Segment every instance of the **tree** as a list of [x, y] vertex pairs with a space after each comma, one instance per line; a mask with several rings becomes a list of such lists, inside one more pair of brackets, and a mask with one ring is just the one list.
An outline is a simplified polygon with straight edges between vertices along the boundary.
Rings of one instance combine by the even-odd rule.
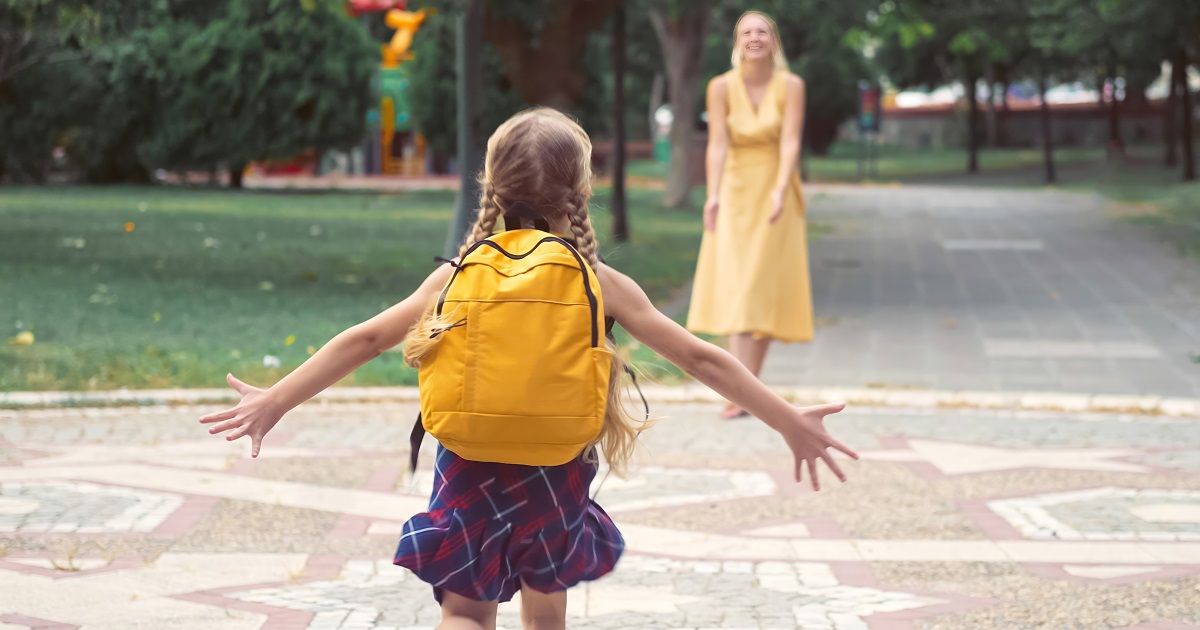
[[[441, 13], [427, 19], [413, 43], [414, 58], [411, 62], [411, 82], [417, 88], [410, 93], [413, 119], [417, 129], [426, 139], [428, 148], [438, 160], [456, 154], [458, 141], [456, 111], [458, 100], [456, 81], [457, 74], [455, 54], [449, 54], [456, 49], [456, 13]], [[479, 135], [485, 139], [508, 117], [527, 106], [512, 89], [497, 55], [491, 46], [484, 43], [481, 47], [480, 124]]]
[[314, 0], [306, 4], [277, 0], [231, 0], [222, 16], [206, 24], [173, 23], [166, 40], [173, 42], [162, 61], [153, 134], [138, 148], [144, 164], [179, 170], [204, 169], [223, 164], [229, 168], [232, 185], [240, 186], [242, 168], [252, 160], [287, 159], [308, 150], [349, 149], [365, 135], [367, 111], [375, 104], [372, 83], [376, 70], [378, 50], [361, 27], [346, 15], [340, 3]]
[[92, 25], [95, 15], [87, 3], [81, 0], [6, 0], [0, 6], [0, 84], [7, 82], [23, 72], [40, 65], [61, 63], [80, 60], [86, 56], [78, 47], [79, 39], [86, 36]]
[[[994, 101], [992, 85], [996, 76], [1002, 74], [1008, 82], [1033, 51], [1031, 30], [1037, 22], [1031, 15], [1031, 0], [910, 0], [897, 8], [884, 13], [875, 30], [883, 35], [886, 51], [875, 56], [899, 87], [931, 86], [957, 80], [962, 83], [967, 106], [965, 132], [965, 142], [968, 152], [967, 173], [975, 173], [979, 171], [980, 110], [977, 96], [978, 80], [987, 75], [989, 102]], [[1047, 79], [1043, 62], [1033, 61], [1031, 72], [1041, 80]], [[896, 59], [903, 49], [910, 49], [909, 59]], [[993, 130], [987, 136], [994, 141], [998, 134]], [[989, 118], [995, 104], [988, 103]]]
[[987, 43], [987, 33], [975, 24], [984, 23], [979, 14], [984, 11], [982, 0], [965, 0], [961, 3], [944, 0], [910, 0], [881, 12], [874, 26], [875, 31], [882, 41], [881, 49], [875, 57], [881, 68], [896, 86], [901, 88], [928, 87], [948, 83], [956, 79], [962, 83], [967, 106], [964, 140], [968, 151], [967, 173], [978, 173], [978, 104], [975, 91], [985, 63], [983, 48]]
[[50, 166], [52, 148], [87, 114], [89, 101], [95, 97], [95, 81], [83, 65], [86, 55], [79, 42], [88, 35], [90, 13], [81, 1], [8, 0], [0, 5], [0, 180], [8, 173], [17, 178], [40, 182]]
[[700, 84], [700, 73], [706, 35], [711, 10], [716, 0], [656, 0], [649, 3], [649, 16], [659, 40], [664, 60], [673, 119], [669, 135], [670, 143], [670, 155], [669, 172], [662, 204], [668, 207], [685, 207], [691, 205], [691, 157], [697, 121], [697, 94]]
[[549, 3], [548, 11], [541, 1], [538, 13], [530, 13], [528, 2], [503, 2], [492, 0], [488, 5], [488, 18], [486, 22], [486, 37], [498, 54], [513, 87], [525, 102], [569, 111], [579, 102], [588, 85], [580, 62], [585, 52], [589, 33], [602, 26], [622, 0], [561, 0]]
[[626, 39], [626, 9], [623, 3], [613, 17], [612, 58], [614, 88], [613, 93], [613, 141], [612, 172], [613, 186], [611, 206], [613, 217], [613, 238], [618, 242], [626, 242], [629, 238], [629, 230], [626, 203], [625, 183], [626, 177], [625, 167], [626, 155], [625, 111]]
[[[484, 31], [486, 39], [499, 60], [510, 87], [525, 104], [550, 106], [564, 111], [572, 111], [583, 98], [590, 85], [582, 62], [589, 45], [589, 34], [603, 26], [622, 0], [479, 0], [484, 6]], [[427, 0], [422, 3], [434, 7], [441, 13], [460, 15], [469, 7], [472, 0]]]
[[1171, 68], [1168, 83], [1168, 94], [1165, 107], [1163, 124], [1165, 145], [1164, 150], [1164, 166], [1176, 166], [1178, 162], [1177, 154], [1178, 140], [1177, 136], [1178, 106], [1178, 92], [1176, 88], [1180, 82], [1180, 77], [1184, 70], [1177, 60], [1172, 60], [1170, 64]]
[[[1073, 56], [1093, 65], [1101, 64], [1107, 76], [1115, 76], [1120, 70], [1130, 86], [1142, 86], [1158, 75], [1161, 61], [1172, 62], [1172, 84], [1177, 86], [1180, 75], [1173, 67], [1187, 68], [1189, 53], [1200, 45], [1200, 6], [1192, 0], [1164, 0], [1152, 4], [1133, 0], [1053, 0], [1050, 5], [1056, 8], [1065, 19], [1073, 22], [1071, 31], [1060, 38], [1059, 48], [1064, 54]], [[1191, 95], [1185, 91], [1177, 98], [1169, 98], [1168, 111], [1181, 101], [1185, 111], [1183, 122], [1184, 158], [1182, 168], [1185, 181], [1196, 177], [1190, 132], [1192, 116], [1187, 104]], [[1110, 105], [1110, 141], [1119, 145], [1119, 113], [1115, 99]], [[1171, 143], [1168, 139], [1166, 162], [1171, 162]], [[1171, 110], [1167, 112], [1169, 122], [1174, 114]], [[1173, 123], [1165, 126], [1170, 133]]]

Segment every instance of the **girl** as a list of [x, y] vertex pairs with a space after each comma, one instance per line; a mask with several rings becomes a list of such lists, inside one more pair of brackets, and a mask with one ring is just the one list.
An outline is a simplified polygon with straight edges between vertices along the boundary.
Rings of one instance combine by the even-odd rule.
[[[566, 590], [581, 581], [598, 579], [613, 569], [625, 545], [613, 522], [586, 494], [598, 468], [592, 447], [565, 465], [540, 467], [467, 461], [439, 446], [435, 464], [434, 488], [428, 512], [413, 517], [406, 525], [394, 560], [431, 584], [442, 608], [442, 629], [495, 628], [497, 604], [522, 592], [522, 620], [527, 629], [565, 629]], [[492, 234], [499, 217], [516, 204], [530, 205], [548, 221], [553, 231], [574, 241], [580, 254], [596, 272], [601, 289], [605, 315], [620, 323], [628, 333], [777, 430], [795, 455], [795, 480], [806, 465], [813, 488], [818, 489], [816, 461], [822, 459], [842, 482], [845, 477], [827, 450], [831, 447], [857, 459], [857, 455], [826, 433], [823, 418], [842, 409], [842, 404], [795, 408], [768, 390], [730, 354], [695, 337], [655, 309], [641, 288], [632, 280], [600, 262], [588, 212], [591, 193], [590, 139], [574, 121], [551, 109], [535, 109], [516, 115], [503, 124], [488, 141], [478, 219], [463, 248]], [[436, 269], [412, 295], [380, 314], [339, 334], [299, 368], [265, 391], [228, 376], [228, 383], [243, 396], [235, 408], [201, 417], [201, 423], [214, 423], [209, 433], [227, 433], [226, 440], [251, 437], [251, 456], [257, 457], [263, 436], [289, 411], [391, 347], [406, 340], [406, 358], [413, 363], [438, 342], [438, 321], [428, 309], [452, 274], [452, 263]], [[613, 377], [603, 430], [596, 441], [614, 471], [621, 472], [630, 457], [636, 431], [617, 400], [618, 382]]]

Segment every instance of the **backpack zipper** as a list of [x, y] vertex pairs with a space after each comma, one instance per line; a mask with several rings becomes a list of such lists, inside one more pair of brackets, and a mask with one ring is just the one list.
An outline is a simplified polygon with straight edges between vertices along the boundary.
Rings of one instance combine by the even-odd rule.
[[534, 245], [528, 252], [518, 255], [510, 253], [497, 244], [489, 240], [483, 240], [472, 245], [462, 257], [446, 286], [439, 297], [436, 315], [441, 316], [444, 304], [450, 287], [459, 273], [466, 264], [466, 258], [479, 247], [486, 245], [495, 249], [503, 255], [513, 260], [520, 260], [530, 255], [541, 245], [548, 242], [556, 242], [564, 245], [575, 258], [579, 264], [583, 279], [584, 288], [589, 302], [591, 313], [591, 344], [593, 348], [598, 347], [599, 339], [597, 319], [598, 306], [596, 297], [590, 286], [588, 275], [588, 266], [574, 247], [564, 239], [552, 236], [544, 238]]

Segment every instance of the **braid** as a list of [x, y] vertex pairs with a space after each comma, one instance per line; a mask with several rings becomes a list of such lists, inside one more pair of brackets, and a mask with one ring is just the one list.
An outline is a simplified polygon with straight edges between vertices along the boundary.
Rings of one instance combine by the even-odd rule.
[[597, 245], [593, 228], [587, 212], [585, 198], [580, 198], [568, 205], [566, 214], [570, 223], [571, 231], [580, 253], [595, 270], [598, 264]]
[[502, 208], [496, 199], [496, 194], [493, 186], [489, 183], [485, 183], [480, 199], [480, 206], [477, 219], [471, 232], [461, 246], [459, 252], [459, 257], [464, 256], [467, 250], [475, 243], [485, 239], [492, 235], [497, 221], [502, 213]]

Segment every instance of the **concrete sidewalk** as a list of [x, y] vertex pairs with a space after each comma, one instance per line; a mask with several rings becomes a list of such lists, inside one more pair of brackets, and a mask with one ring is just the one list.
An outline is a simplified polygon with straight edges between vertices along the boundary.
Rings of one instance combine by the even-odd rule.
[[1200, 263], [1180, 257], [1152, 233], [1121, 218], [1130, 211], [1094, 195], [1038, 191], [906, 186], [893, 188], [830, 187], [810, 190], [809, 228], [819, 236], [810, 245], [811, 271], [818, 328], [813, 344], [772, 347], [763, 379], [778, 386], [835, 386], [961, 390], [1068, 392], [1117, 395], [1200, 396]]

